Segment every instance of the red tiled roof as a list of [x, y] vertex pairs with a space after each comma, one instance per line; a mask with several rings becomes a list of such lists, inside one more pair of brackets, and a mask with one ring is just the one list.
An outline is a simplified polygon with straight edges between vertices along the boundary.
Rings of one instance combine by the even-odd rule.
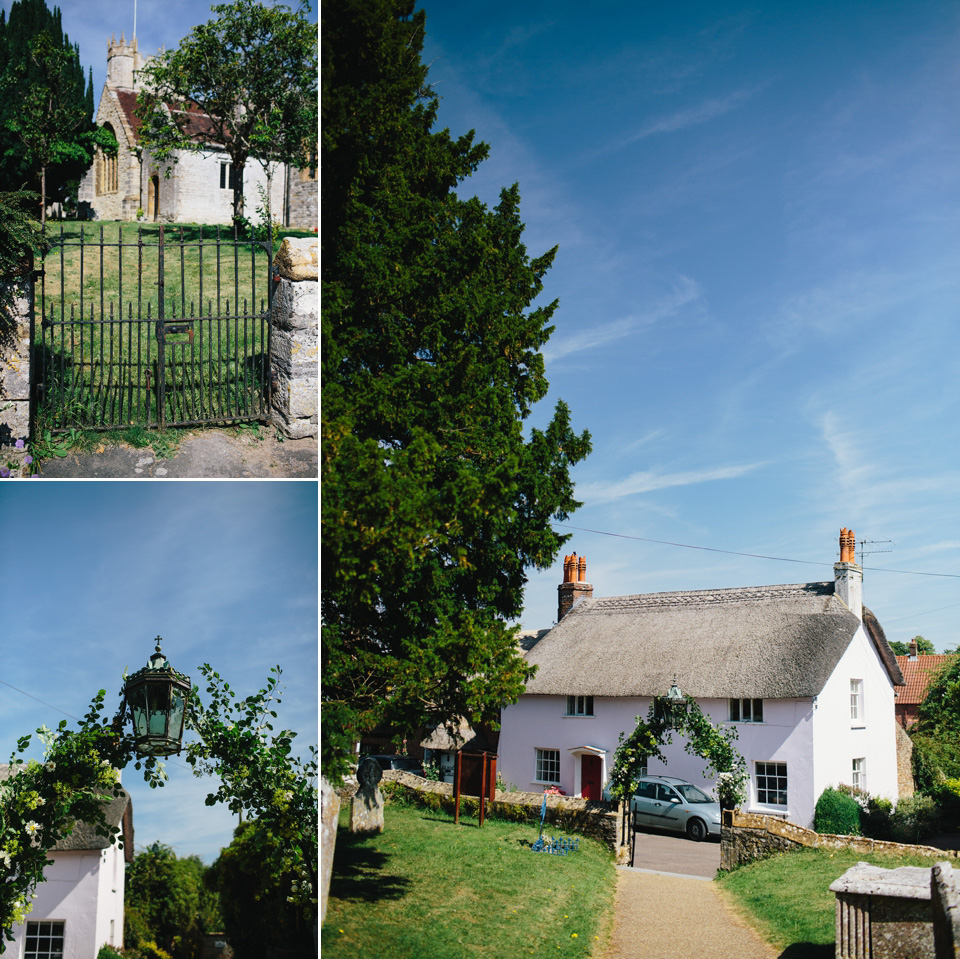
[[938, 672], [956, 658], [955, 654], [933, 654], [931, 655], [921, 655], [912, 660], [906, 655], [897, 655], [896, 659], [906, 683], [904, 688], [897, 690], [896, 705], [909, 705], [923, 703], [928, 686]]
[[142, 124], [140, 119], [136, 114], [135, 109], [137, 101], [137, 92], [129, 90], [115, 90], [116, 94], [118, 98], [120, 107], [124, 114], [136, 140], [138, 136]]

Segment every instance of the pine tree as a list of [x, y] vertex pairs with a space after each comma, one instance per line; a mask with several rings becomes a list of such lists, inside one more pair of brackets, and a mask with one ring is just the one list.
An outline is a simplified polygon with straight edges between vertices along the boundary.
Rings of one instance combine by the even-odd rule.
[[500, 707], [518, 699], [530, 674], [509, 622], [521, 613], [527, 568], [549, 566], [566, 538], [551, 529], [551, 519], [563, 520], [577, 507], [568, 470], [590, 451], [589, 433], [575, 434], [562, 401], [543, 430], [525, 425], [534, 405], [548, 393], [541, 350], [552, 331], [549, 321], [556, 303], [532, 308], [556, 250], [529, 259], [523, 244], [517, 185], [503, 190], [496, 208], [458, 196], [457, 189], [487, 155], [487, 145], [433, 130], [438, 103], [420, 58], [426, 16], [409, 0], [331, 0], [322, 6], [323, 299], [322, 632], [323, 757], [327, 775], [336, 774], [360, 733], [382, 722], [408, 733], [422, 724], [454, 722], [457, 717], [497, 724]]

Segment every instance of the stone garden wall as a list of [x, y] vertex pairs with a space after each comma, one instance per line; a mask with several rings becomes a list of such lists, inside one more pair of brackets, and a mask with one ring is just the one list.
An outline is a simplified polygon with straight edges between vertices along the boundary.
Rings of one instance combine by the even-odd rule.
[[783, 852], [803, 847], [835, 849], [848, 849], [864, 853], [888, 852], [893, 853], [920, 852], [936, 856], [941, 859], [960, 859], [960, 851], [942, 850], [927, 846], [911, 845], [862, 837], [821, 834], [775, 817], [732, 810], [724, 810], [721, 841], [721, 868], [727, 870]]
[[27, 449], [15, 447], [18, 440], [25, 446], [29, 436], [30, 319], [29, 314], [30, 290], [33, 281], [29, 278], [15, 288], [15, 298], [12, 311], [0, 312], [0, 467], [7, 468], [7, 463], [20, 463]]
[[[563, 796], [547, 796], [547, 803], [545, 833], [551, 828], [555, 831], [573, 832], [599, 840], [616, 853], [619, 849], [619, 816], [610, 803]], [[452, 813], [455, 805], [452, 784], [430, 781], [404, 771], [388, 770], [383, 773], [384, 783], [392, 782], [425, 806], [443, 809]], [[486, 804], [486, 814], [497, 818], [530, 823], [537, 827], [540, 821], [543, 794], [539, 792], [503, 791], [497, 789], [495, 800]], [[479, 798], [461, 794], [460, 817], [469, 819], [478, 817]]]

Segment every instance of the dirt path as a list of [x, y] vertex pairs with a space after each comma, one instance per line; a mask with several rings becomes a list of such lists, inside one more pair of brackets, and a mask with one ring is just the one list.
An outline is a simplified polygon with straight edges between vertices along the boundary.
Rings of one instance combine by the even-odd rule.
[[602, 959], [676, 959], [683, 956], [692, 959], [777, 959], [781, 952], [766, 943], [725, 904], [720, 893], [713, 883], [705, 880], [640, 872], [620, 867], [617, 871], [617, 887], [613, 933], [609, 947]]

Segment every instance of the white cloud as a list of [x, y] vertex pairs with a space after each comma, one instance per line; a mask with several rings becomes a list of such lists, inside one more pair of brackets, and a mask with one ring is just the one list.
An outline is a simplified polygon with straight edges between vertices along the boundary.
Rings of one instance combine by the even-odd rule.
[[760, 463], [753, 463], [668, 473], [661, 473], [655, 470], [636, 472], [621, 480], [589, 483], [577, 486], [576, 496], [588, 506], [593, 506], [630, 496], [678, 486], [684, 486], [719, 480], [737, 478], [766, 464]]

